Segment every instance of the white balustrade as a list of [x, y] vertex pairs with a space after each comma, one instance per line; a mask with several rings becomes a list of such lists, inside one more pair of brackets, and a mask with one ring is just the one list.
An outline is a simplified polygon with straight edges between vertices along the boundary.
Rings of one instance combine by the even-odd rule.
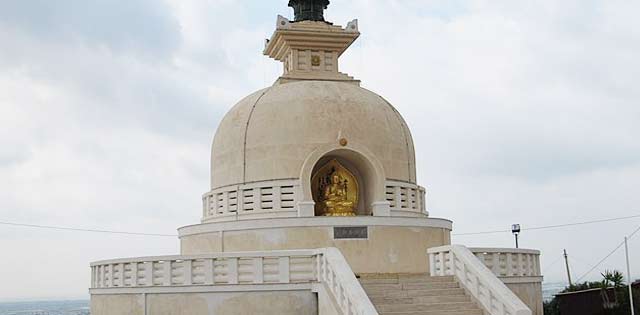
[[325, 283], [340, 308], [343, 315], [377, 315], [378, 313], [343, 256], [339, 250], [335, 248], [327, 248], [323, 250], [323, 254], [318, 261], [318, 276], [319, 282]]
[[283, 251], [227, 254], [223, 253], [212, 255], [180, 256], [167, 256], [112, 260], [92, 263], [92, 288], [107, 288], [173, 286], [210, 285], [288, 283], [300, 283], [317, 281], [315, 266], [319, 254], [311, 250], [300, 250], [295, 252]]
[[498, 277], [541, 277], [540, 262], [540, 253], [538, 250], [522, 249], [496, 248], [469, 248], [470, 251], [489, 269]]
[[442, 276], [451, 275], [455, 276], [460, 283], [481, 305], [486, 313], [492, 315], [532, 315], [531, 311], [494, 273], [475, 255], [467, 247], [455, 245], [432, 248], [428, 250], [430, 265], [431, 276]]
[[127, 259], [120, 259], [96, 262], [91, 264], [91, 289], [102, 290], [100, 294], [118, 294], [121, 289], [136, 288], [140, 289], [157, 287], [171, 290], [185, 287], [250, 286], [249, 290], [254, 289], [256, 285], [299, 284], [322, 284], [337, 303], [343, 315], [378, 315], [374, 307], [345, 259], [337, 248], [326, 248], [324, 249], [233, 253], [220, 253], [209, 255], [146, 257]]
[[300, 199], [300, 188], [299, 181], [295, 180], [277, 180], [275, 181], [268, 181], [222, 187], [207, 193], [203, 196], [203, 220], [208, 222], [242, 219], [247, 219], [260, 218], [256, 216], [274, 217], [283, 216], [297, 217], [297, 204]]
[[[269, 218], [298, 217], [298, 202], [302, 201], [300, 180], [274, 180], [221, 187], [204, 194], [203, 199], [203, 222], [215, 222], [256, 219]], [[426, 192], [424, 188], [415, 184], [389, 180], [385, 184], [385, 197], [390, 204], [391, 216], [400, 217], [427, 217], [428, 213], [426, 209]]]
[[410, 183], [395, 181], [386, 181], [386, 200], [390, 202], [390, 209], [392, 212], [392, 216], [428, 216], [426, 209], [426, 191], [423, 187]]

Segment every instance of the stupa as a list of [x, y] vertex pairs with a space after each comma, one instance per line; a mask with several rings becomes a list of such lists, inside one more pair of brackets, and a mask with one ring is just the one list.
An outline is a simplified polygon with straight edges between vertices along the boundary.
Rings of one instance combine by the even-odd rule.
[[324, 10], [329, 6], [329, 0], [290, 0], [289, 5], [296, 13], [293, 21], [279, 15], [274, 33], [265, 43], [264, 54], [282, 63], [284, 72], [271, 86], [246, 96], [230, 110], [219, 125], [213, 141], [211, 157], [211, 188], [203, 195], [202, 223], [179, 228], [181, 252], [178, 256], [119, 259], [92, 263], [91, 308], [92, 315], [111, 314], [419, 314], [541, 314], [539, 251], [518, 249], [474, 249], [451, 245], [452, 221], [431, 217], [427, 209], [427, 189], [417, 184], [414, 145], [409, 127], [397, 110], [381, 96], [362, 87], [360, 80], [339, 71], [339, 58], [360, 35], [357, 19], [342, 27], [325, 21]]

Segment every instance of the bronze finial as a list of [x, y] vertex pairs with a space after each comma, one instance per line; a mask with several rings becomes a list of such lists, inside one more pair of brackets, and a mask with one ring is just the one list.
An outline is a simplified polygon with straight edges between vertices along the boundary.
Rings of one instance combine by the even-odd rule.
[[328, 7], [330, 0], [290, 0], [288, 6], [294, 8], [295, 22], [304, 21], [324, 21], [324, 10]]

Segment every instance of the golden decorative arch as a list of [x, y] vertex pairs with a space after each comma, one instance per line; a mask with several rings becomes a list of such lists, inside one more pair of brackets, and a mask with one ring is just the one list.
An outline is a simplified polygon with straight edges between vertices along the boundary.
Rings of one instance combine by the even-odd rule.
[[336, 159], [332, 159], [314, 173], [311, 180], [311, 186], [314, 202], [315, 200], [315, 215], [334, 216], [355, 216], [358, 203], [359, 189], [357, 180], [355, 176], [339, 163]]

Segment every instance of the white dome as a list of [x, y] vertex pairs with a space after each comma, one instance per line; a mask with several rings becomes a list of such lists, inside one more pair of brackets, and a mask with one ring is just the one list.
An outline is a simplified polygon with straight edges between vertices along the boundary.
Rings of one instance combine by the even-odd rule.
[[285, 84], [278, 84], [254, 93], [243, 99], [227, 113], [217, 130], [212, 146], [211, 189], [232, 185], [269, 180], [300, 179], [304, 163], [318, 148], [337, 145], [340, 139], [347, 139], [346, 148], [355, 147], [370, 153], [382, 167], [386, 179], [416, 184], [414, 146], [408, 127], [399, 113], [382, 97], [355, 84], [327, 81], [301, 81]]

